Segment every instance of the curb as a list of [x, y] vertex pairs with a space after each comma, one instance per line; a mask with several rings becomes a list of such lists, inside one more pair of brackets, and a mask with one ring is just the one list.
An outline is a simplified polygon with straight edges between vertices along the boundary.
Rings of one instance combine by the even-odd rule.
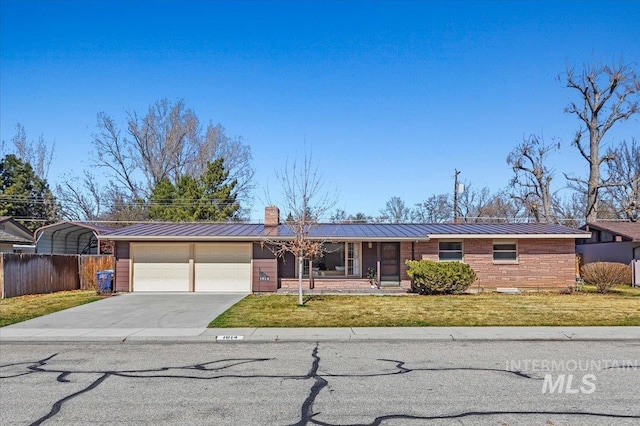
[[17, 328], [13, 329], [0, 328], [0, 342], [5, 343], [100, 342], [122, 343], [133, 342], [151, 342], [168, 343], [172, 342], [213, 343], [322, 342], [402, 341], [449, 342], [476, 342], [499, 341], [511, 342], [560, 341], [640, 341], [640, 327], [629, 327], [444, 327], [400, 328], [267, 328], [205, 329], [201, 328], [175, 329], [168, 328], [160, 329], [34, 329]]

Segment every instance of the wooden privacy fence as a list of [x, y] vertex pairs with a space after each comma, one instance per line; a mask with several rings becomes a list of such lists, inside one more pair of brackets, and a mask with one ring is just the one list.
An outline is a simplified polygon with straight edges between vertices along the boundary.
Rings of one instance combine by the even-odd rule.
[[113, 264], [113, 256], [52, 255], [0, 253], [0, 283], [1, 297], [5, 298], [19, 296], [27, 294], [35, 294], [50, 293], [58, 291], [96, 288], [95, 271], [106, 269], [111, 269]]
[[110, 255], [79, 255], [78, 259], [80, 282], [80, 289], [85, 290], [97, 290], [98, 287], [96, 273], [105, 270], [114, 270], [114, 257]]

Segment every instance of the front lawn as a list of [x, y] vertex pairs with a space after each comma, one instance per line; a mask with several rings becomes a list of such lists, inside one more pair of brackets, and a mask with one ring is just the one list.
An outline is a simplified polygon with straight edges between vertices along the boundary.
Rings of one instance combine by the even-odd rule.
[[251, 295], [241, 301], [210, 323], [210, 327], [230, 328], [243, 327], [395, 327], [438, 326], [640, 326], [640, 288], [623, 287], [608, 294], [598, 294], [588, 287], [587, 291], [572, 294], [540, 293], [513, 295], [490, 293], [474, 295], [418, 296], [392, 296], [308, 295], [304, 306], [297, 306], [297, 296], [287, 295]]
[[9, 325], [51, 313], [102, 299], [104, 296], [97, 295], [95, 291], [77, 290], [79, 291], [65, 291], [47, 294], [33, 295], [28, 295], [4, 299], [0, 300], [0, 327]]

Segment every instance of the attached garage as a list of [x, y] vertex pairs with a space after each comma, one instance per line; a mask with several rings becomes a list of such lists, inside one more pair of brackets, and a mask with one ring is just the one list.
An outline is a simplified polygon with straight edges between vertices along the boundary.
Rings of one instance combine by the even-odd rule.
[[209, 243], [207, 244], [195, 244], [194, 269], [195, 269], [194, 286], [196, 292], [251, 292], [251, 269], [252, 243]]
[[131, 243], [132, 267], [132, 289], [136, 292], [251, 292], [251, 269], [252, 247], [251, 243]]
[[184, 292], [190, 291], [190, 244], [167, 243], [149, 244], [136, 243], [132, 244], [133, 276], [133, 291], [140, 292], [150, 291], [155, 292], [169, 291]]

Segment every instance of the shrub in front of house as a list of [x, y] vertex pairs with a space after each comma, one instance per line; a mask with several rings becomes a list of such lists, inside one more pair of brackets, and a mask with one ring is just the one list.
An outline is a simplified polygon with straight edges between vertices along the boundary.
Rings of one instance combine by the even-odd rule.
[[412, 280], [412, 291], [422, 294], [455, 294], [463, 292], [476, 280], [476, 274], [470, 266], [464, 263], [458, 262], [437, 262], [425, 260], [407, 260], [405, 264], [409, 267], [407, 273]]
[[581, 267], [581, 276], [586, 283], [596, 286], [598, 292], [605, 293], [614, 287], [619, 284], [631, 284], [631, 267], [622, 263], [610, 262], [596, 262], [586, 264]]

